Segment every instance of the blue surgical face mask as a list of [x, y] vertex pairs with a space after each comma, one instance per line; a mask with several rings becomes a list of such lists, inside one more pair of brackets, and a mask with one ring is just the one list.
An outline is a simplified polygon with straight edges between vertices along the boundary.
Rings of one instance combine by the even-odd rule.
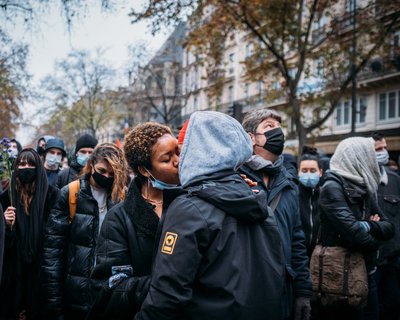
[[176, 188], [179, 186], [176, 184], [169, 184], [155, 178], [154, 177], [146, 168], [145, 169], [150, 175], [149, 181], [150, 181], [153, 187], [154, 188], [159, 190], [172, 189]]
[[379, 165], [387, 165], [387, 164], [389, 161], [389, 155], [387, 150], [382, 150], [384, 151], [376, 152], [376, 158], [378, 162]]
[[300, 183], [304, 185], [305, 187], [314, 188], [316, 187], [320, 179], [319, 173], [317, 172], [313, 173], [300, 173], [299, 175], [299, 179]]
[[62, 158], [62, 156], [60, 155], [54, 155], [49, 153], [47, 154], [46, 155], [45, 160], [50, 168], [54, 170], [54, 169], [58, 168], [61, 162]]
[[88, 155], [83, 155], [78, 153], [77, 157], [76, 158], [77, 163], [82, 166], [85, 166], [89, 157]]

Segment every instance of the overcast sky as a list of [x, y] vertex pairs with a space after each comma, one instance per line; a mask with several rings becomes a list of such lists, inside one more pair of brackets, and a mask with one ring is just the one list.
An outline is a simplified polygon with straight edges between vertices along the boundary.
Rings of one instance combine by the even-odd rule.
[[[27, 42], [30, 46], [30, 54], [28, 62], [28, 70], [32, 74], [34, 83], [39, 83], [40, 79], [52, 72], [56, 59], [62, 59], [66, 57], [69, 52], [75, 49], [81, 49], [94, 50], [99, 47], [106, 48], [105, 57], [111, 64], [115, 68], [122, 71], [128, 59], [128, 52], [127, 48], [129, 44], [133, 44], [140, 40], [148, 41], [151, 48], [155, 50], [161, 46], [167, 37], [167, 34], [159, 34], [153, 37], [144, 23], [131, 25], [128, 15], [129, 7], [110, 14], [102, 13], [100, 8], [90, 7], [90, 12], [83, 21], [76, 21], [71, 33], [68, 32], [59, 7], [55, 6], [50, 9], [52, 10], [43, 18], [39, 30], [34, 32], [23, 32], [20, 28], [13, 26], [9, 27], [9, 32], [13, 38]], [[30, 133], [27, 133], [26, 127], [18, 132], [17, 137], [23, 144], [28, 142]], [[26, 104], [22, 110], [25, 116], [35, 113], [34, 106]], [[115, 86], [121, 85], [122, 86], [127, 85], [128, 81], [127, 77], [121, 76]]]

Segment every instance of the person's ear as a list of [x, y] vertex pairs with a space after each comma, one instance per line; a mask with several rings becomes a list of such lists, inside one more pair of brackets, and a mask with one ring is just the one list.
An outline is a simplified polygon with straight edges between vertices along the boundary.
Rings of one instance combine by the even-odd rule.
[[139, 173], [143, 176], [149, 178], [150, 174], [149, 173], [144, 167], [140, 166], [138, 168]]
[[248, 132], [249, 135], [252, 141], [253, 147], [256, 143], [256, 140], [255, 139], [256, 135], [252, 134], [254, 133]]

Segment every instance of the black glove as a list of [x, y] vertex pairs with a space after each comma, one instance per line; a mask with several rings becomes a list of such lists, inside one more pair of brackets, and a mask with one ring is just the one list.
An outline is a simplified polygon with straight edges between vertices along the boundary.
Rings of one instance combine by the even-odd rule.
[[308, 297], [297, 297], [295, 301], [295, 309], [294, 320], [309, 320], [311, 315], [311, 309], [310, 298]]
[[367, 221], [370, 227], [370, 229], [369, 233], [374, 237], [379, 240], [387, 240], [385, 236], [384, 232], [381, 227], [379, 222], [377, 221]]

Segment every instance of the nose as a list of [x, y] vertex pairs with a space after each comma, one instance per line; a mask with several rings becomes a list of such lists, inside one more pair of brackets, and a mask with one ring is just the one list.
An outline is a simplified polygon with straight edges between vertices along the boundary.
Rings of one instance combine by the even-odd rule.
[[179, 156], [177, 155], [175, 155], [173, 163], [174, 166], [177, 167], [179, 166]]

